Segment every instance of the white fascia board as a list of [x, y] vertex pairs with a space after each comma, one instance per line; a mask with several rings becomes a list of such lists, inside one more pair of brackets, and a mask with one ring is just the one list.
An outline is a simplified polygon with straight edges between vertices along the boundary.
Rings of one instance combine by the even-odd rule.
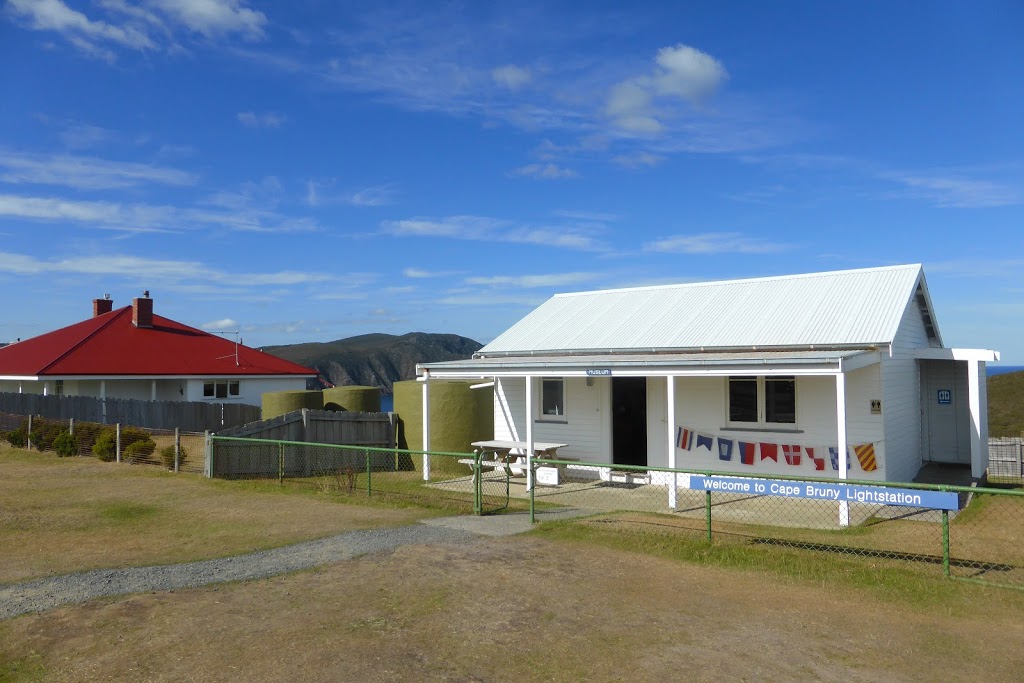
[[994, 362], [1001, 360], [999, 351], [984, 349], [941, 348], [923, 348], [915, 350], [914, 358], [921, 359]]
[[[727, 368], [660, 369], [644, 368], [613, 368], [610, 377], [681, 377], [692, 376], [715, 377], [742, 376], [831, 376], [842, 372], [838, 365], [825, 367], [807, 368], [776, 368], [757, 365], [746, 365]], [[516, 370], [507, 369], [487, 371], [483, 373], [479, 371], [451, 370], [452, 371], [434, 370], [431, 374], [431, 379], [449, 379], [472, 380], [493, 378], [542, 377], [588, 377], [585, 369], [545, 368]]]
[[877, 351], [857, 355], [847, 358], [841, 359], [840, 364], [842, 371], [849, 372], [876, 364], [881, 362], [881, 354]]
[[[40, 381], [40, 377], [36, 376], [19, 376], [9, 375], [11, 376], [0, 375], [0, 381]], [[50, 379], [49, 377], [44, 379]]]

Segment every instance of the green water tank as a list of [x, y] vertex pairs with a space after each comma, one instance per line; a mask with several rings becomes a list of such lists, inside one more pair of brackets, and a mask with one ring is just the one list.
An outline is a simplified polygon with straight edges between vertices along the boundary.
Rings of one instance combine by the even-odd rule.
[[261, 418], [265, 420], [305, 408], [316, 410], [324, 410], [324, 400], [323, 393], [318, 390], [294, 390], [292, 391], [269, 392], [262, 394], [262, 407]]
[[381, 412], [381, 392], [379, 387], [349, 385], [323, 389], [323, 406], [325, 410], [356, 412]]
[[[471, 385], [479, 382], [451, 380], [431, 380], [430, 385], [430, 411], [431, 451], [462, 453], [473, 453], [472, 441], [494, 439], [493, 408], [493, 387], [470, 389]], [[422, 450], [422, 383], [413, 380], [393, 383], [394, 409], [399, 418], [399, 447], [411, 450]], [[431, 460], [431, 473], [466, 476], [467, 466], [458, 464], [456, 458], [436, 457]], [[422, 457], [412, 457], [412, 463], [418, 472], [422, 466]]]

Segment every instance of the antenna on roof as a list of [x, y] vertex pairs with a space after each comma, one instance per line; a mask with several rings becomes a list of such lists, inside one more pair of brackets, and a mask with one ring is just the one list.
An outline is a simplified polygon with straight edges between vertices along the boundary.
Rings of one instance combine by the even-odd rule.
[[[232, 334], [235, 336], [234, 343], [234, 356], [236, 367], [240, 366], [239, 351], [240, 340], [239, 335], [239, 329], [234, 331], [218, 331], [214, 333], [223, 335]], [[232, 357], [230, 354], [228, 355], [215, 358], [218, 360]]]

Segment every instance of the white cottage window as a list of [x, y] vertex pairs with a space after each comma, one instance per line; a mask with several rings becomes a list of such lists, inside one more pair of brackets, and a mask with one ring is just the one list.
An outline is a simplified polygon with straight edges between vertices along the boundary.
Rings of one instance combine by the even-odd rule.
[[204, 382], [204, 389], [203, 394], [204, 398], [216, 398], [221, 399], [231, 397], [236, 397], [240, 395], [240, 388], [238, 380], [213, 380]]
[[728, 382], [728, 426], [769, 428], [775, 426], [781, 426], [790, 428], [796, 424], [796, 387], [795, 378], [791, 376], [729, 377]]
[[556, 420], [564, 420], [565, 414], [565, 386], [563, 378], [543, 378], [541, 381], [541, 419]]

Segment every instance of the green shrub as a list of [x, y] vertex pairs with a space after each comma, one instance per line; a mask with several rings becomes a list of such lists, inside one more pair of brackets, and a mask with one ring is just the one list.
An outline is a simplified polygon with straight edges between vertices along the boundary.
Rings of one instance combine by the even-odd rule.
[[[146, 431], [142, 429], [134, 427], [123, 427], [121, 430], [121, 444], [123, 452], [134, 443], [139, 442], [152, 441], [151, 435]], [[151, 454], [155, 448], [155, 442], [153, 448], [148, 452]]]
[[47, 451], [54, 450], [54, 441], [66, 430], [62, 428], [62, 424], [54, 422], [41, 421], [38, 439], [33, 436], [33, 445], [41, 451]]
[[[145, 440], [138, 440], [134, 441], [124, 448], [121, 460], [130, 464], [144, 459], [153, 454], [157, 445], [152, 439], [148, 438]], [[173, 454], [172, 456], [172, 465], [173, 463]], [[122, 434], [122, 440], [124, 435]]]
[[62, 431], [54, 440], [52, 446], [59, 457], [68, 457], [78, 455], [79, 451], [79, 444], [76, 437], [67, 431]]
[[[175, 460], [175, 450], [173, 445], [168, 445], [161, 449], [160, 456], [163, 463], [168, 469], [173, 469]], [[187, 451], [184, 446], [179, 446], [179, 450], [178, 457], [179, 467], [183, 465], [187, 456]]]
[[4, 438], [11, 446], [18, 448], [24, 448], [26, 444], [26, 432], [24, 428], [20, 427], [18, 428], [4, 433]]
[[116, 452], [117, 438], [115, 429], [107, 428], [100, 433], [92, 447], [92, 452], [95, 457], [104, 462], [110, 462], [116, 460]]
[[74, 425], [74, 434], [80, 445], [87, 448], [91, 448], [102, 431], [109, 428], [104, 425], [92, 422], [80, 422], [76, 421]]

